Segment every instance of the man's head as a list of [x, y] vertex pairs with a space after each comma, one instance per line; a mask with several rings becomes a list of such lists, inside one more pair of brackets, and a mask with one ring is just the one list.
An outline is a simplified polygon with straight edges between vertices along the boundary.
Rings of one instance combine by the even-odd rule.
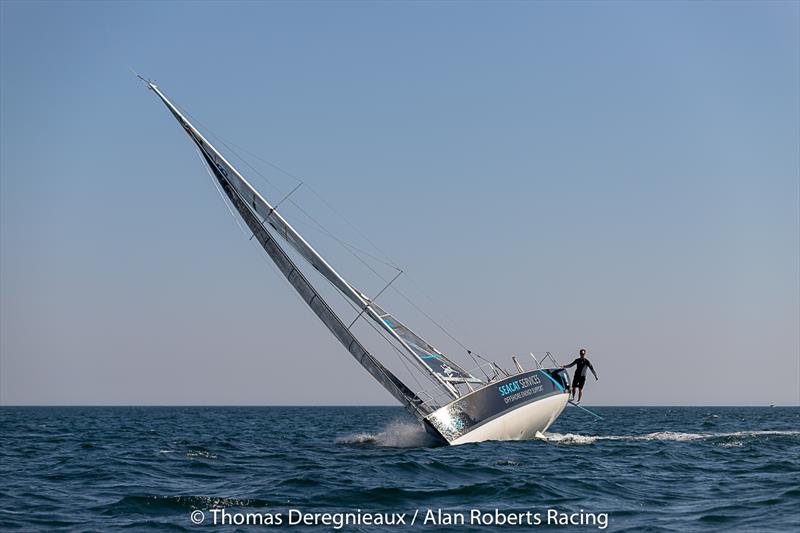
[[586, 354], [586, 350], [585, 348], [581, 348], [579, 351], [579, 354], [581, 358], [585, 358]]

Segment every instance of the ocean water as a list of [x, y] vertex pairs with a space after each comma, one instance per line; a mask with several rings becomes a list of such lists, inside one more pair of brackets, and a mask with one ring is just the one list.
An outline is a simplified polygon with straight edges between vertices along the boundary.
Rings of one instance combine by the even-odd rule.
[[[596, 407], [605, 420], [598, 421], [570, 406], [543, 439], [523, 442], [491, 442], [453, 447], [432, 447], [425, 433], [397, 407], [1, 407], [0, 412], [0, 531], [256, 531], [274, 529], [305, 531], [478, 531], [491, 529], [505, 519], [507, 530], [596, 531], [800, 531], [800, 408], [676, 407]], [[330, 513], [327, 525], [291, 524], [291, 520], [325, 521], [323, 513]], [[524, 525], [507, 525], [515, 514]], [[353, 524], [341, 525], [348, 513]]]

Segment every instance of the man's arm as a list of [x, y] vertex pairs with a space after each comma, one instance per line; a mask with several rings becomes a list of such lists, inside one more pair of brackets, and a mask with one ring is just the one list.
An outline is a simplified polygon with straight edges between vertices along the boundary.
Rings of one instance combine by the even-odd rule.
[[588, 366], [591, 371], [593, 374], [596, 380], [600, 380], [599, 379], [591, 363], [587, 361]]
[[580, 359], [575, 359], [573, 362], [563, 367], [564, 368], [568, 368], [573, 366], [577, 364], [579, 360]]

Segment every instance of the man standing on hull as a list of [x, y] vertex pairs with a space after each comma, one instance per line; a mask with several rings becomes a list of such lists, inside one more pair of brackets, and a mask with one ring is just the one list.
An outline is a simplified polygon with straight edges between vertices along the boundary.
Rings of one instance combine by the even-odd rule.
[[586, 349], [582, 348], [579, 352], [580, 357], [575, 359], [574, 361], [566, 366], [562, 365], [562, 368], [568, 368], [576, 365], [576, 370], [573, 377], [571, 392], [571, 400], [575, 399], [576, 389], [578, 393], [577, 403], [580, 403], [582, 396], [582, 392], [584, 387], [587, 374], [590, 369], [596, 380], [599, 379], [591, 363], [586, 357]]

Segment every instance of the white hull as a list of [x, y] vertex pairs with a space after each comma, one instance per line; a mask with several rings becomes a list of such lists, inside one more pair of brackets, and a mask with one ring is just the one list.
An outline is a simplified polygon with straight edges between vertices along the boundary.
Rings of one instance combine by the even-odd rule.
[[450, 445], [455, 445], [493, 440], [528, 440], [534, 438], [538, 432], [545, 432], [561, 413], [567, 404], [569, 395], [565, 393], [535, 401], [504, 414], [486, 423], [451, 442]]

